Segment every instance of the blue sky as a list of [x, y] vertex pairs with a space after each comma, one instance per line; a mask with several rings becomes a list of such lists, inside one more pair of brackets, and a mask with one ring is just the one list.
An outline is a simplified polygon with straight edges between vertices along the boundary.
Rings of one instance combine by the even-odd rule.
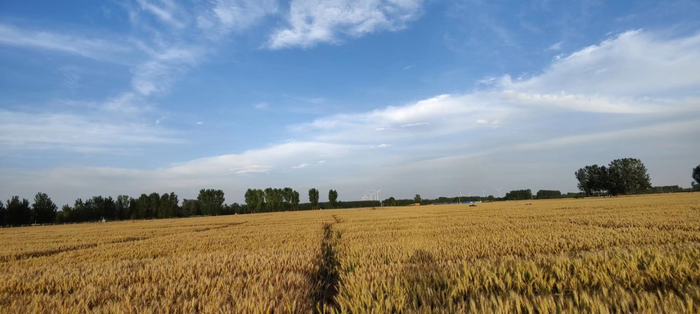
[[41, 190], [61, 204], [92, 196], [176, 191], [181, 199], [194, 197], [200, 188], [224, 189], [228, 202], [241, 202], [246, 188], [291, 186], [305, 195], [310, 187], [320, 188], [323, 200], [328, 189], [338, 189], [340, 200], [360, 200], [367, 190], [383, 188], [381, 195], [407, 199], [417, 193], [427, 198], [460, 194], [498, 194], [493, 188], [576, 191], [573, 171], [587, 164], [605, 164], [616, 158], [633, 157], [643, 159], [655, 185], [677, 184], [689, 187], [691, 170], [699, 161], [700, 105], [700, 4], [696, 1], [540, 1], [296, 0], [288, 1], [265, 0], [128, 0], [120, 1], [5, 1], [0, 6], [0, 199], [16, 195], [29, 198]]

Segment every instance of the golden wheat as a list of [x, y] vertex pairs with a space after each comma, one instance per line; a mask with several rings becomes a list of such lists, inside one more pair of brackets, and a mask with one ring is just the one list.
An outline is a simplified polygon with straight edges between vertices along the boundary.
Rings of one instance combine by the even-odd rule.
[[164, 312], [181, 313], [202, 312], [286, 312], [305, 313], [317, 311], [361, 312], [495, 312], [499, 313], [542, 312], [699, 312], [700, 294], [700, 193], [656, 196], [486, 203], [473, 207], [457, 205], [283, 213], [0, 229], [0, 313], [38, 312]]

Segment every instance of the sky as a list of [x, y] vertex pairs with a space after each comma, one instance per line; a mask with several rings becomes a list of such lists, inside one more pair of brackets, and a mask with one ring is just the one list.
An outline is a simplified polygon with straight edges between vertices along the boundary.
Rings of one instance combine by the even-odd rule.
[[604, 165], [617, 158], [639, 158], [647, 166], [653, 185], [690, 186], [692, 170], [700, 161], [700, 1], [638, 1], [326, 0], [191, 0], [47, 1], [30, 0], [0, 2], [0, 200], [16, 195], [30, 199], [38, 192], [45, 192], [58, 204], [72, 204], [76, 198], [174, 192], [182, 198], [194, 198], [202, 188], [223, 189], [227, 203], [242, 202], [246, 188], [291, 187], [300, 192], [304, 203], [309, 188], [319, 188], [322, 202], [331, 188], [338, 191], [340, 201], [361, 200], [366, 191], [381, 189], [380, 198], [403, 198], [469, 195], [497, 195], [516, 189], [576, 191], [575, 170], [589, 164]]

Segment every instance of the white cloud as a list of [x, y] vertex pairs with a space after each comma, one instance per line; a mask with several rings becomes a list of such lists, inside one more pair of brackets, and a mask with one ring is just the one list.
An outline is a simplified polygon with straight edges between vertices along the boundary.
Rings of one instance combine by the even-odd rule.
[[118, 61], [124, 59], [124, 55], [133, 52], [130, 47], [121, 45], [101, 39], [89, 39], [81, 36], [69, 35], [46, 31], [39, 31], [23, 29], [10, 25], [0, 24], [0, 44], [23, 47], [56, 51], [80, 56], [101, 61]]
[[417, 122], [419, 123], [414, 123], [402, 124], [401, 126], [402, 128], [413, 127], [428, 125], [430, 124], [426, 122]]
[[515, 151], [545, 149], [555, 147], [570, 147], [576, 145], [585, 145], [609, 142], [607, 141], [651, 138], [656, 137], [669, 137], [679, 134], [690, 134], [700, 132], [700, 120], [696, 119], [692, 119], [687, 121], [646, 125], [619, 130], [604, 132], [594, 132], [569, 136], [557, 137], [538, 142], [515, 145], [505, 150], [517, 150]]
[[278, 10], [278, 4], [276, 0], [215, 0], [213, 6], [206, 9], [197, 16], [197, 23], [199, 27], [209, 32], [215, 32], [218, 36], [247, 29], [257, 23], [267, 15], [275, 14]]
[[386, 144], [384, 143], [377, 146], [379, 148], [385, 148], [391, 146], [390, 144]]
[[169, 168], [165, 169], [167, 172], [181, 174], [200, 176], [219, 175], [222, 169], [228, 169], [235, 173], [255, 173], [266, 172], [276, 169], [286, 168], [291, 163], [298, 163], [297, 168], [303, 168], [309, 165], [302, 160], [307, 160], [324, 153], [329, 153], [342, 148], [346, 148], [346, 145], [329, 144], [308, 142], [295, 142], [276, 145], [268, 148], [246, 151], [242, 153], [197, 159], [186, 163], [175, 165]]
[[136, 0], [140, 10], [148, 12], [163, 22], [173, 27], [180, 28], [186, 27], [189, 15], [172, 0]]
[[[69, 35], [45, 31], [26, 30], [7, 25], [0, 24], [0, 44], [63, 52], [97, 60], [123, 63], [132, 66], [132, 88], [138, 93], [145, 96], [167, 92], [174, 81], [188, 69], [198, 64], [204, 56], [204, 49], [194, 45], [178, 45], [160, 41], [156, 41], [153, 48], [139, 41], [128, 41], [131, 45], [122, 45], [99, 39], [87, 39], [79, 36]], [[133, 48], [133, 44], [140, 48], [140, 52]]]
[[650, 96], [672, 97], [685, 96], [696, 91], [695, 87], [700, 86], [700, 34], [687, 37], [671, 38], [666, 34], [638, 31], [625, 32], [600, 44], [587, 47], [555, 61], [541, 75], [519, 82], [513, 82], [508, 78], [502, 81], [504, 88], [525, 92], [533, 92], [541, 94], [556, 94], [560, 93], [573, 94], [600, 95], [604, 97], [631, 96], [635, 97]]
[[238, 174], [247, 173], [262, 173], [269, 172], [273, 167], [269, 166], [255, 165], [249, 165], [238, 168], [234, 168], [230, 171]]
[[127, 92], [115, 97], [111, 98], [107, 100], [98, 107], [105, 111], [114, 113], [123, 114], [132, 114], [130, 115], [141, 113], [152, 110], [152, 106], [146, 102], [143, 98], [136, 94], [132, 92]]
[[304, 163], [300, 164], [296, 166], [293, 166], [290, 168], [295, 169], [300, 169], [308, 167], [310, 165], [307, 163]]
[[269, 108], [269, 104], [264, 102], [262, 102], [254, 105], [255, 110], [256, 109], [263, 110], [267, 110]]
[[291, 131], [309, 136], [314, 140], [323, 141], [358, 143], [370, 144], [377, 141], [399, 143], [405, 141], [412, 141], [457, 133], [476, 128], [474, 124], [463, 123], [465, 121], [486, 118], [490, 120], [507, 121], [509, 117], [514, 115], [523, 109], [511, 106], [503, 100], [503, 96], [494, 92], [478, 92], [473, 94], [461, 95], [441, 95], [402, 106], [396, 107], [392, 106], [368, 112], [355, 114], [342, 114], [321, 118], [309, 123], [292, 126]]
[[563, 42], [562, 43], [561, 41], [551, 45], [548, 49], [548, 50], [557, 51], [561, 50]]
[[204, 55], [203, 49], [192, 47], [170, 47], [157, 52], [152, 52], [149, 60], [142, 63], [133, 69], [132, 87], [141, 94], [147, 96], [153, 94], [163, 93], [167, 91], [173, 83], [175, 79], [189, 68], [197, 64]]
[[0, 145], [6, 149], [57, 149], [73, 151], [106, 151], [123, 147], [153, 143], [180, 143], [173, 132], [140, 123], [131, 123], [109, 119], [100, 119], [95, 116], [77, 115], [71, 114], [20, 112], [0, 110]]
[[352, 37], [359, 37], [372, 33], [383, 31], [396, 31], [404, 28], [408, 22], [414, 19], [420, 14], [422, 0], [365, 0], [361, 1], [345, 0], [292, 0], [287, 21], [289, 26], [273, 33], [270, 38], [269, 47], [275, 49], [297, 47], [308, 48], [320, 43], [337, 43], [345, 36]]

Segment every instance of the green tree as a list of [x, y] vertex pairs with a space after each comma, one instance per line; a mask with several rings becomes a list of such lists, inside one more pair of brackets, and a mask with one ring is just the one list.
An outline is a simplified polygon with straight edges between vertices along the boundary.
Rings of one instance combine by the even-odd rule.
[[309, 199], [310, 204], [311, 202], [312, 209], [317, 209], [318, 207], [319, 196], [319, 192], [317, 189], [313, 188], [311, 188], [308, 193]]
[[389, 198], [385, 201], [385, 204], [387, 204], [387, 206], [396, 206], [396, 200], [393, 196]]
[[505, 194], [505, 199], [510, 200], [527, 200], [532, 199], [532, 193], [530, 189], [525, 189], [527, 190], [514, 190], [509, 192]]
[[329, 206], [332, 208], [336, 208], [337, 206], [337, 202], [338, 194], [336, 190], [330, 189], [332, 190], [329, 190], [328, 198], [329, 200]]
[[116, 200], [116, 210], [114, 218], [116, 220], [130, 219], [130, 212], [131, 202], [133, 199], [126, 195], [119, 195]]
[[300, 195], [296, 190], [292, 193], [294, 193], [292, 200], [292, 205], [295, 210], [298, 210], [298, 206], [300, 202]]
[[254, 207], [255, 212], [262, 212], [264, 211], [266, 206], [265, 201], [266, 203], [264, 190], [260, 189], [256, 189], [255, 191], [254, 189], [255, 201], [255, 209]]
[[239, 214], [243, 213], [243, 209], [241, 205], [235, 202], [227, 207], [229, 207], [229, 214]]
[[559, 198], [563, 195], [562, 194], [559, 190], [540, 190], [536, 193], [536, 197], [539, 199]]
[[291, 188], [286, 186], [283, 190], [283, 204], [284, 210], [290, 210], [292, 207], [294, 197], [294, 193], [295, 191]]
[[599, 167], [596, 165], [591, 166], [586, 166], [583, 168], [581, 168], [575, 172], [575, 176], [578, 181], [577, 188], [588, 196], [592, 196], [592, 185], [594, 184], [592, 179], [594, 175], [593, 167]]
[[145, 219], [149, 217], [150, 217], [149, 208], [150, 208], [149, 203], [149, 196], [144, 193], [144, 194], [139, 195], [141, 196], [136, 200], [136, 209], [134, 212], [133, 218], [138, 219]]
[[165, 193], [160, 196], [160, 200], [158, 212], [158, 218], [169, 218], [176, 217], [178, 211], [178, 196], [173, 192], [169, 193]]
[[161, 204], [160, 196], [158, 193], [154, 192], [148, 195], [148, 216], [144, 218], [157, 218], [158, 216], [158, 212], [160, 208], [160, 202]]
[[592, 165], [589, 169], [589, 185], [591, 189], [591, 193], [598, 193], [598, 197], [602, 191], [603, 192], [608, 191], [609, 179], [608, 173], [608, 169], [604, 166]]
[[102, 201], [97, 204], [98, 219], [112, 219], [117, 211], [115, 200], [110, 196], [104, 198], [100, 197]]
[[590, 166], [586, 166], [578, 170], [575, 174], [578, 183], [577, 187], [588, 196], [592, 196], [596, 192], [601, 192], [609, 189], [608, 186], [609, 185], [607, 168], [605, 166], [601, 167], [595, 164]]
[[160, 201], [158, 205], [159, 205], [156, 211], [157, 212], [156, 217], [159, 218], [168, 218], [168, 209], [170, 201], [169, 200], [169, 194], [165, 193], [159, 197]]
[[74, 209], [70, 205], [66, 204], [67, 205], [62, 206], [61, 212], [63, 213], [63, 222], [76, 222], [77, 218]]
[[138, 207], [138, 201], [135, 199], [131, 197], [129, 199], [129, 215], [124, 219], [129, 219], [129, 218], [133, 219], [133, 217], [137, 215]]
[[417, 203], [421, 203], [421, 199], [422, 200], [420, 195], [418, 194], [416, 194], [414, 198], [414, 202]]
[[57, 211], [55, 222], [57, 224], [63, 224], [67, 222], [65, 207], [71, 208], [66, 203], [60, 211]]
[[260, 212], [264, 211], [265, 207], [265, 191], [258, 189], [248, 189], [245, 194], [245, 201], [249, 211], [252, 212]]
[[56, 215], [57, 211], [57, 207], [48, 195], [44, 193], [37, 193], [34, 199], [34, 203], [32, 205], [32, 210], [35, 224], [36, 223], [42, 224], [47, 223], [51, 223], [55, 222]]
[[223, 205], [225, 201], [224, 194], [223, 190], [205, 189], [201, 189], [197, 199], [203, 215], [220, 215], [223, 209]]
[[74, 203], [73, 209], [72, 222], [80, 222], [84, 221], [84, 212], [83, 207], [84, 209], [84, 203], [82, 199], [78, 198]]
[[283, 207], [284, 193], [282, 189], [274, 188], [268, 188], [264, 190], [265, 194], [265, 200], [267, 211], [280, 211]]
[[181, 210], [179, 206], [179, 200], [177, 195], [173, 192], [169, 193], [169, 202], [168, 217], [176, 217], [180, 216], [180, 212]]
[[95, 216], [95, 203], [93, 198], [89, 198], [84, 201], [84, 202], [80, 208], [76, 206], [76, 210], [79, 211], [80, 215], [80, 221], [91, 221], [96, 220]]
[[251, 208], [251, 211], [255, 206], [255, 194], [254, 190], [249, 188], [244, 195], [244, 200], [247, 206]]
[[609, 193], [615, 195], [635, 193], [635, 194], [644, 192], [651, 188], [650, 178], [644, 165], [639, 159], [632, 158], [614, 159], [609, 165], [607, 171], [607, 184]]
[[6, 223], [9, 225], [26, 225], [31, 223], [32, 214], [29, 203], [28, 199], [22, 199], [20, 202], [19, 196], [14, 196], [9, 200], [7, 201], [6, 208]]
[[182, 209], [183, 215], [190, 216], [197, 216], [202, 215], [202, 214], [199, 208], [199, 204], [200, 203], [195, 200], [193, 200], [183, 199]]
[[265, 210], [269, 212], [274, 210], [273, 209], [275, 205], [273, 201], [273, 189], [271, 188], [267, 188], [264, 190]]
[[700, 165], [699, 165], [693, 169], [692, 173], [692, 177], [694, 180], [694, 182], [692, 182], [692, 186], [696, 189], [700, 188]]

